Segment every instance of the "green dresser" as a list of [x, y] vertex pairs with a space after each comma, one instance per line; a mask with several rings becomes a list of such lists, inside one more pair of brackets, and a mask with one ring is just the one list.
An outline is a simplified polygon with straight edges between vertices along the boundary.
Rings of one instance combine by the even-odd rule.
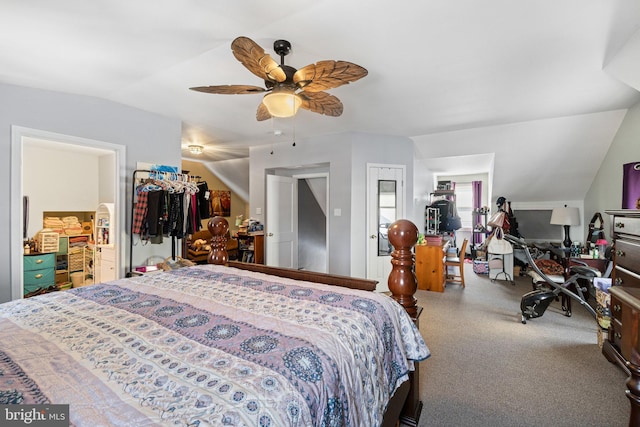
[[39, 288], [47, 288], [55, 285], [55, 253], [49, 253], [41, 254], [36, 254], [24, 255], [23, 282], [25, 295]]

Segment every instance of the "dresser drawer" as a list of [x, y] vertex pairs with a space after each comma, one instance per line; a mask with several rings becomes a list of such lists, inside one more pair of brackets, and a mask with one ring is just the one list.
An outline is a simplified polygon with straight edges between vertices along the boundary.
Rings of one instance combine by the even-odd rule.
[[45, 287], [55, 284], [55, 270], [52, 268], [47, 268], [47, 269], [24, 271], [23, 277], [25, 289], [28, 286], [35, 286], [36, 288], [40, 286]]
[[622, 305], [619, 299], [614, 295], [612, 295], [611, 298], [611, 315], [614, 320], [618, 321], [618, 323], [621, 323], [622, 319]]
[[640, 218], [627, 217], [615, 216], [613, 225], [614, 233], [625, 234], [631, 235], [640, 236]]
[[24, 256], [24, 264], [23, 268], [25, 272], [34, 270], [47, 269], [55, 269], [55, 253], [48, 253], [46, 254], [36, 254], [32, 255]]
[[615, 318], [611, 323], [608, 332], [609, 336], [608, 337], [610, 342], [618, 351], [622, 351], [622, 325], [620, 321]]
[[617, 239], [615, 242], [615, 247], [614, 256], [616, 265], [635, 272], [640, 272], [640, 242], [626, 239]]
[[640, 288], [640, 275], [626, 269], [616, 266], [613, 274], [614, 280], [613, 284], [617, 286], [631, 287], [636, 288]]

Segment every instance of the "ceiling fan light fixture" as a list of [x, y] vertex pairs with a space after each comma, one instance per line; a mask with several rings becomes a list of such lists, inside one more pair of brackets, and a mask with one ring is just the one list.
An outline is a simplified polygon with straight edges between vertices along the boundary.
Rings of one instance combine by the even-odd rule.
[[200, 145], [188, 145], [188, 149], [191, 154], [198, 155], [203, 153], [204, 147]]
[[278, 90], [274, 89], [272, 92], [264, 96], [263, 101], [271, 116], [283, 118], [294, 116], [297, 112], [302, 102], [301, 98], [291, 90], [283, 89]]

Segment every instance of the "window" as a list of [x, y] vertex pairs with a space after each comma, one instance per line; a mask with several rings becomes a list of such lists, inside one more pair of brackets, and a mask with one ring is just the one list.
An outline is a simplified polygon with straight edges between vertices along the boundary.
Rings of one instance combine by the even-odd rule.
[[472, 214], [473, 210], [473, 205], [472, 186], [471, 182], [455, 182], [456, 206], [459, 217], [460, 216], [463, 229], [471, 229], [474, 227]]

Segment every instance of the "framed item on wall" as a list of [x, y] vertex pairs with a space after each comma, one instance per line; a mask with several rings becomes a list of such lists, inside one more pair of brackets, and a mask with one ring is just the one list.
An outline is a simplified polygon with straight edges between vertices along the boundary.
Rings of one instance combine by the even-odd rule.
[[623, 164], [622, 209], [640, 209], [640, 162], [635, 162], [631, 163]]
[[211, 193], [211, 201], [212, 211], [214, 216], [218, 216], [229, 217], [231, 214], [231, 192], [224, 190], [213, 190]]

